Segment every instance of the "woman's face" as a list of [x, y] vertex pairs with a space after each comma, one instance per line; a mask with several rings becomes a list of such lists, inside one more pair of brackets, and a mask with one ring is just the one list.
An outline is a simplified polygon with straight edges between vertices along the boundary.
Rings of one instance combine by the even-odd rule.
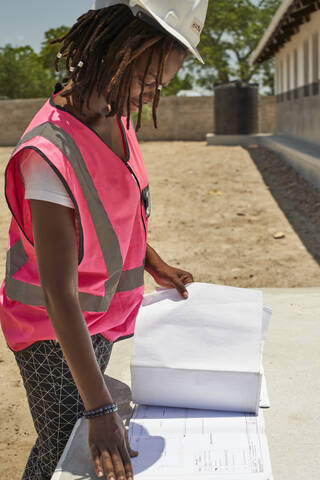
[[[134, 73], [130, 91], [131, 96], [130, 112], [138, 111], [139, 107], [139, 98], [144, 74], [148, 59], [148, 53], [145, 53], [138, 59]], [[186, 53], [174, 49], [168, 56], [164, 66], [162, 85], [166, 87], [176, 75], [183, 63], [186, 56]], [[87, 108], [85, 104], [83, 111], [83, 115], [87, 122], [90, 116], [95, 116], [98, 112], [104, 116], [108, 116], [110, 109], [110, 105], [108, 106], [106, 99], [103, 95], [99, 95], [95, 89], [90, 96], [89, 108]], [[143, 104], [152, 103], [156, 92], [156, 76], [158, 68], [158, 63], [159, 59], [158, 54], [155, 54], [149, 70], [149, 72], [145, 80], [145, 84], [143, 96]], [[127, 116], [127, 99], [125, 99], [122, 115]]]
[[[137, 62], [136, 69], [134, 73], [130, 92], [131, 96], [131, 101], [130, 108], [131, 112], [138, 111], [139, 107], [139, 99], [144, 72], [147, 64], [148, 54], [143, 54]], [[162, 82], [163, 87], [167, 86], [176, 75], [184, 61], [186, 54], [177, 50], [173, 50], [168, 56], [164, 66]], [[152, 104], [154, 96], [156, 92], [156, 78], [158, 67], [158, 54], [155, 54], [147, 76], [145, 82], [142, 102], [145, 104], [150, 103]], [[125, 110], [124, 115], [127, 115], [126, 106], [126, 101], [125, 103]]]

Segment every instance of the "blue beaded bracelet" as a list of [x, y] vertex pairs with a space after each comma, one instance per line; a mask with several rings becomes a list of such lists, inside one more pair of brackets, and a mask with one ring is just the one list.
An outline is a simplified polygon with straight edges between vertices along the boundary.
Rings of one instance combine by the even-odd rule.
[[88, 410], [84, 410], [83, 415], [87, 419], [108, 414], [113, 413], [118, 411], [118, 406], [115, 402], [111, 404], [100, 407], [96, 409]]

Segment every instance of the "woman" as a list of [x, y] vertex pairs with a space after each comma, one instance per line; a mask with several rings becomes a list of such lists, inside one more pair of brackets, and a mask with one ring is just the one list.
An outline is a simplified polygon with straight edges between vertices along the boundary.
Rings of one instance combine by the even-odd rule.
[[[102, 375], [107, 365], [114, 341], [133, 335], [135, 319], [143, 296], [143, 270], [147, 270], [159, 285], [177, 288], [183, 297], [187, 296], [185, 284], [193, 281], [191, 273], [168, 266], [146, 242], [147, 224], [150, 211], [148, 181], [135, 133], [130, 121], [131, 111], [139, 111], [137, 128], [140, 127], [142, 104], [153, 102], [154, 127], [161, 88], [169, 83], [182, 65], [188, 49], [201, 59], [195, 48], [201, 31], [199, 16], [204, 21], [208, 1], [172, 2], [176, 8], [167, 12], [161, 1], [97, 1], [93, 9], [81, 16], [66, 36], [57, 40], [63, 43], [56, 62], [65, 57], [69, 74], [68, 81], [36, 114], [13, 153], [6, 170], [6, 198], [13, 217], [10, 227], [6, 277], [2, 287], [1, 325], [8, 344], [14, 354], [22, 375], [38, 438], [32, 450], [23, 476], [23, 480], [50, 479], [75, 422], [83, 413], [89, 419], [89, 446], [97, 477], [133, 479], [130, 456], [138, 455], [129, 446], [124, 427]], [[177, 13], [189, 23], [191, 33], [182, 35]], [[175, 15], [175, 29], [166, 22], [173, 19]]]

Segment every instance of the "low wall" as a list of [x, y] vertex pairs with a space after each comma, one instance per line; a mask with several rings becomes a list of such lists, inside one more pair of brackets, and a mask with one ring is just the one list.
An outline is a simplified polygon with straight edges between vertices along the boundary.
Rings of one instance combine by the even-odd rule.
[[289, 134], [311, 142], [320, 143], [320, 95], [315, 95], [313, 96], [287, 100], [277, 103], [277, 132], [281, 134]]
[[258, 114], [259, 120], [259, 133], [276, 133], [276, 101], [275, 96], [259, 96], [259, 108]]
[[[137, 135], [140, 140], [185, 140], [194, 141], [206, 139], [206, 134], [214, 132], [214, 96], [192, 97], [173, 97], [163, 97], [159, 106], [157, 114], [158, 124], [158, 129], [154, 129], [153, 120], [144, 121], [140, 131]], [[274, 96], [260, 96], [259, 101], [259, 133], [270, 133], [275, 132], [276, 122], [276, 104]]]
[[32, 118], [42, 106], [46, 100], [44, 99], [19, 99], [15, 100], [0, 100], [0, 123], [1, 127], [0, 132], [0, 146], [15, 146], [20, 137], [30, 122]]
[[[214, 131], [213, 108], [214, 96], [192, 97], [180, 97], [172, 96], [170, 97], [162, 97], [157, 113], [158, 125], [158, 129], [154, 129], [153, 123], [152, 119], [143, 122], [140, 132], [137, 135], [139, 140], [182, 140], [197, 141], [206, 139], [206, 134]], [[17, 143], [21, 135], [34, 115], [44, 103], [46, 99], [23, 99], [19, 100], [0, 100], [0, 123], [2, 127], [0, 130], [0, 146], [12, 146]], [[275, 131], [275, 101], [274, 97], [261, 96], [259, 100], [259, 133], [269, 133]]]

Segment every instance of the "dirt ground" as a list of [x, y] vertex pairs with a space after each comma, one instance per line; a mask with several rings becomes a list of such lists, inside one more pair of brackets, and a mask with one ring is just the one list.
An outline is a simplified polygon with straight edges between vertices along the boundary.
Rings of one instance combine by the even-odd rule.
[[[210, 147], [203, 142], [150, 142], [141, 144], [149, 174], [152, 200], [152, 213], [149, 235], [149, 242], [167, 262], [193, 272], [196, 281], [217, 283], [243, 287], [304, 287], [320, 285], [320, 219], [319, 214], [320, 194], [275, 155], [253, 145], [247, 150], [240, 147]], [[1, 379], [0, 442], [1, 480], [19, 480], [35, 436], [22, 384], [12, 355], [1, 336], [0, 347]], [[9, 215], [2, 195], [0, 201], [0, 269], [3, 277]], [[3, 183], [3, 173], [11, 148], [0, 148], [1, 192]], [[155, 288], [152, 279], [147, 275], [146, 282], [147, 292]]]

